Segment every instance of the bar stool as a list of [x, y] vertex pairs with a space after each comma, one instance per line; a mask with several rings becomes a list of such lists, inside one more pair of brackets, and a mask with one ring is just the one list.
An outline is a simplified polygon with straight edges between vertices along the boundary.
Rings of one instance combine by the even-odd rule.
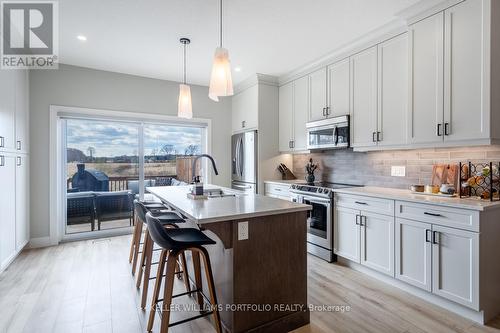
[[[176, 224], [185, 222], [185, 220], [178, 214], [172, 211], [148, 211], [145, 205], [140, 202], [136, 202], [136, 207], [138, 218], [138, 225], [146, 223], [146, 228], [144, 242], [140, 260], [139, 270], [136, 283], [137, 288], [141, 288], [141, 280], [142, 282], [142, 287], [141, 308], [145, 310], [149, 285], [149, 281], [154, 278], [150, 278], [151, 266], [155, 264], [152, 260], [154, 248], [154, 244], [150, 236], [149, 230], [145, 216], [148, 213], [156, 217], [164, 228], [179, 228]], [[179, 257], [182, 267], [182, 271], [179, 264], [176, 265], [176, 273], [180, 279], [180, 274], [183, 274], [183, 278], [187, 291], [190, 291], [190, 286], [185, 255], [183, 254]], [[142, 225], [137, 234], [135, 239], [140, 239], [142, 231]]]
[[[199, 230], [192, 228], [165, 229], [158, 218], [147, 212], [146, 218], [151, 237], [154, 242], [162, 248], [160, 257], [151, 307], [147, 328], [148, 333], [152, 330], [157, 306], [160, 301], [163, 301], [161, 318], [161, 326], [160, 333], [167, 333], [170, 327], [206, 316], [212, 314], [217, 332], [222, 333], [222, 328], [217, 303], [215, 288], [209, 255], [203, 245], [212, 245], [217, 243]], [[173, 296], [173, 287], [175, 274], [175, 267], [178, 257], [186, 251], [199, 252], [204, 260], [205, 272], [210, 295], [211, 311], [206, 312], [191, 318], [172, 323], [170, 323], [170, 307], [173, 298], [197, 292], [201, 292], [201, 290], [195, 290]], [[159, 299], [159, 295], [163, 277], [165, 279], [164, 294], [163, 299]], [[166, 275], [162, 275], [166, 264]]]
[[[144, 220], [138, 221], [138, 215], [136, 206], [136, 202], [140, 202], [138, 200], [134, 200], [134, 227], [131, 244], [129, 258], [129, 263], [133, 263], [131, 262], [134, 261], [132, 268], [132, 274], [135, 275], [136, 266], [140, 245], [142, 245], [141, 238]], [[166, 206], [161, 203], [157, 202], [141, 202], [146, 207], [148, 211], [152, 211], [156, 212], [170, 210]]]

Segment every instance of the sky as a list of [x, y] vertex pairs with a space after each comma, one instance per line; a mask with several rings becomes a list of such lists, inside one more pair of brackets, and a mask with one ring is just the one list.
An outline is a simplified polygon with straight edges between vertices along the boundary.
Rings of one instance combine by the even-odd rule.
[[[84, 154], [88, 155], [88, 148], [91, 147], [95, 148], [94, 157], [111, 157], [127, 155], [136, 155], [138, 150], [138, 127], [133, 124], [118, 123], [103, 121], [67, 119], [67, 148], [73, 148], [81, 150]], [[202, 128], [176, 126], [172, 125], [146, 125], [144, 130], [145, 138], [145, 155], [151, 155], [155, 149], [158, 153], [163, 145], [169, 144], [173, 145], [174, 149], [180, 154], [184, 154], [185, 148], [191, 144], [201, 146], [202, 132]]]

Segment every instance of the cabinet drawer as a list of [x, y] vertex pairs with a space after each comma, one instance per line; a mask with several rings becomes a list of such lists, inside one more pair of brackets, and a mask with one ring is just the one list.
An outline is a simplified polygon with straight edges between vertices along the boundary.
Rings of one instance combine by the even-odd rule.
[[369, 197], [341, 194], [335, 193], [335, 199], [336, 205], [349, 208], [370, 212], [381, 214], [385, 215], [394, 216], [394, 201], [389, 199], [381, 199]]
[[396, 217], [445, 226], [479, 232], [479, 212], [462, 209], [445, 207], [441, 206], [422, 204], [408, 202], [396, 201]]
[[265, 193], [268, 194], [272, 194], [280, 196], [289, 196], [289, 185], [285, 184], [266, 183], [265, 186]]

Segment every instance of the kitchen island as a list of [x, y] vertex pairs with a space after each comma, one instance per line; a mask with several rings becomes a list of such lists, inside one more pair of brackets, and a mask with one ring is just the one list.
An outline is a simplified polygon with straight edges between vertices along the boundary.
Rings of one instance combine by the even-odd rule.
[[[208, 236], [217, 241], [216, 245], [206, 247], [211, 259], [223, 327], [229, 332], [287, 332], [309, 323], [309, 312], [307, 304], [307, 281], [306, 216], [310, 206], [243, 192], [212, 186], [206, 186], [217, 194], [204, 199], [194, 200], [187, 197], [189, 186], [172, 186], [168, 187], [149, 187], [147, 190], [173, 209], [182, 214], [188, 221], [187, 226], [198, 225]], [[189, 275], [198, 287], [204, 285], [203, 290], [207, 290], [199, 272], [191, 270]], [[194, 267], [201, 265], [199, 259], [195, 254], [191, 259]], [[203, 298], [198, 296], [198, 302], [202, 304]]]

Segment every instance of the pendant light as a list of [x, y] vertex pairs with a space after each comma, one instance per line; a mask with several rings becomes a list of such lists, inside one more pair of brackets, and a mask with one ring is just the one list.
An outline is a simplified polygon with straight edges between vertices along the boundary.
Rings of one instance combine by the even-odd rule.
[[224, 48], [222, 44], [223, 40], [223, 7], [222, 0], [220, 0], [220, 40], [219, 47], [216, 48], [213, 63], [209, 88], [209, 98], [215, 101], [219, 101], [219, 96], [231, 96], [234, 94], [228, 50]]
[[190, 86], [186, 84], [186, 45], [190, 43], [190, 39], [186, 38], [181, 38], [179, 43], [183, 44], [183, 84], [180, 84], [179, 88], [180, 88], [179, 92], [178, 105], [178, 117], [184, 118], [191, 119], [193, 115], [192, 112], [192, 106]]

